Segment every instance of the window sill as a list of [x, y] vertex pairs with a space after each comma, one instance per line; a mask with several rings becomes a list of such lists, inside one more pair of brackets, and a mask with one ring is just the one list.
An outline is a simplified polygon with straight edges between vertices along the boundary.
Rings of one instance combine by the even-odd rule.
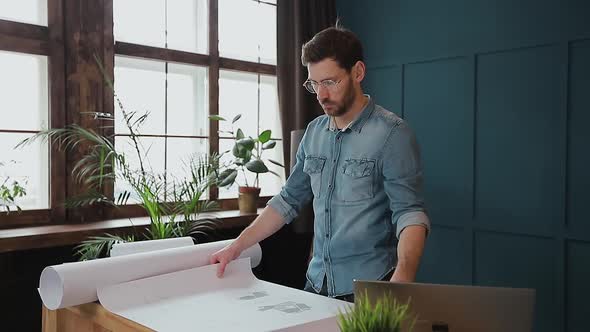
[[[108, 220], [97, 222], [81, 224], [38, 226], [13, 229], [0, 230], [0, 253], [32, 249], [36, 249], [53, 247], [77, 244], [91, 236], [98, 236], [107, 233], [125, 233], [130, 231], [134, 228], [146, 227], [150, 224], [149, 217], [139, 217], [137, 218]], [[263, 209], [258, 209], [258, 213], [254, 214], [240, 214], [239, 210], [220, 211], [207, 214], [209, 216], [220, 219], [219, 229], [224, 229], [242, 227], [248, 226]]]

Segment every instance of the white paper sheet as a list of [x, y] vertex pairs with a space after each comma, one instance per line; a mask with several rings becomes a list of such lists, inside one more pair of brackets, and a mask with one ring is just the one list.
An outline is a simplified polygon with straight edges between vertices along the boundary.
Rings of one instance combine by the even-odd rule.
[[175, 248], [190, 246], [194, 245], [193, 237], [182, 237], [180, 238], [174, 238], [155, 240], [139, 241], [124, 243], [118, 243], [113, 245], [110, 252], [110, 257], [115, 257], [146, 252]]
[[168, 331], [180, 332], [185, 331], [272, 331], [291, 328], [295, 331], [338, 331], [336, 316], [339, 311], [343, 312], [350, 303], [258, 280], [252, 273], [248, 257], [234, 261], [228, 265], [223, 278], [216, 278], [216, 265], [211, 265], [99, 288], [98, 293], [101, 304], [108, 310], [152, 329], [163, 332]]
[[[233, 240], [228, 240], [195, 245], [195, 246], [176, 248], [117, 257], [112, 257], [88, 261], [49, 266], [44, 269], [41, 274], [39, 290], [44, 305], [51, 310], [97, 301], [97, 289], [106, 286], [149, 277], [195, 268], [209, 264], [209, 258], [211, 254], [230, 244]], [[260, 246], [257, 244], [244, 251], [240, 257], [251, 257], [252, 268], [259, 264], [262, 254]]]

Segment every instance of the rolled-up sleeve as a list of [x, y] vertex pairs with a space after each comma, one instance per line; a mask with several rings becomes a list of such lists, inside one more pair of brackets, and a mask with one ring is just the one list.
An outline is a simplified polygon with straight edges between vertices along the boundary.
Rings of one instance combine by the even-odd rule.
[[273, 197], [267, 204], [273, 208], [282, 216], [285, 223], [290, 223], [299, 213], [300, 209], [312, 199], [313, 195], [309, 175], [304, 172], [303, 171], [305, 160], [305, 149], [304, 151], [305, 133], [296, 153], [296, 162], [285, 184], [280, 193]]
[[400, 121], [400, 123], [392, 129], [385, 143], [382, 154], [382, 162], [384, 181], [384, 189], [390, 201], [390, 208], [392, 212], [392, 222], [396, 227], [396, 235], [398, 239], [404, 228], [413, 225], [419, 225], [425, 227], [428, 233], [430, 233], [430, 221], [425, 206], [423, 195], [423, 174], [420, 151], [414, 134], [404, 121]]

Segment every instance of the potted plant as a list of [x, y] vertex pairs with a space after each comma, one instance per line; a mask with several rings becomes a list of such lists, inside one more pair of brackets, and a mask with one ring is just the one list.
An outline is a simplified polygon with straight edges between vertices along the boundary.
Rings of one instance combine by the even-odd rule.
[[[21, 209], [20, 207], [16, 202], [17, 199], [26, 195], [26, 191], [22, 184], [17, 181], [12, 179], [8, 176], [0, 175], [0, 212], [4, 211], [10, 213], [12, 208], [16, 208], [20, 213]], [[0, 162], [0, 167], [4, 167], [6, 163]]]
[[[232, 127], [230, 131], [220, 131], [231, 135], [234, 140], [234, 144], [231, 150], [225, 151], [220, 154], [220, 157], [231, 153], [230, 161], [224, 165], [222, 165], [217, 184], [218, 187], [228, 187], [235, 183], [240, 173], [243, 180], [243, 185], [238, 186], [239, 195], [238, 198], [239, 209], [241, 213], [256, 213], [259, 195], [261, 190], [259, 180], [260, 174], [269, 173], [279, 177], [281, 176], [268, 168], [262, 155], [265, 151], [273, 149], [276, 145], [276, 141], [272, 139], [271, 130], [264, 130], [258, 135], [254, 137], [245, 135], [243, 131], [239, 127], [235, 132], [233, 126], [243, 116], [239, 114], [232, 119], [231, 123]], [[217, 121], [226, 121], [225, 118], [216, 115], [208, 117], [212, 120]], [[253, 183], [249, 183], [246, 172], [250, 172], [254, 174], [255, 178]], [[284, 167], [281, 163], [267, 158], [267, 161], [280, 167]]]
[[[204, 199], [204, 195], [210, 186], [217, 182], [218, 174], [218, 156], [201, 156], [197, 158], [191, 158], [188, 164], [190, 176], [182, 179], [171, 179], [152, 171], [145, 159], [149, 147], [144, 147], [139, 139], [139, 129], [150, 113], [127, 112], [115, 93], [115, 98], [121, 109], [124, 122], [129, 130], [132, 148], [139, 162], [138, 168], [130, 164], [126, 155], [118, 151], [113, 142], [113, 137], [106, 137], [92, 130], [73, 125], [68, 127], [45, 130], [21, 142], [18, 146], [25, 145], [37, 139], [50, 140], [63, 149], [71, 149], [83, 143], [89, 146], [89, 152], [74, 165], [72, 173], [75, 180], [83, 182], [89, 188], [85, 194], [66, 200], [66, 207], [75, 207], [99, 204], [112, 206], [116, 208], [127, 203], [132, 195], [137, 199], [150, 218], [150, 224], [145, 233], [129, 235], [123, 237], [111, 234], [90, 238], [82, 242], [76, 249], [81, 260], [93, 259], [109, 254], [111, 248], [114, 243], [199, 235], [206, 235], [213, 230], [217, 220], [210, 218], [202, 218], [201, 214], [219, 209], [217, 203]], [[106, 184], [112, 186], [116, 180], [128, 182], [129, 189], [110, 197], [103, 194]], [[113, 121], [111, 115], [103, 113], [91, 113], [96, 121]], [[114, 91], [113, 83], [106, 75], [102, 64], [96, 59], [108, 86]]]
[[410, 310], [410, 300], [406, 303], [401, 303], [391, 295], [384, 294], [383, 297], [379, 298], [373, 303], [369, 299], [366, 290], [364, 294], [356, 297], [354, 306], [346, 308], [344, 312], [340, 312], [338, 316], [338, 324], [341, 332], [409, 332], [413, 330], [416, 319], [411, 317]]

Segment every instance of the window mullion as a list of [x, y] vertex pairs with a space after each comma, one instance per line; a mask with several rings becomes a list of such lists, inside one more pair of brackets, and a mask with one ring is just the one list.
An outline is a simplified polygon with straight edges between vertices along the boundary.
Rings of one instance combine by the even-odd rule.
[[[49, 71], [48, 75], [49, 81], [49, 127], [54, 128], [60, 128], [65, 126], [66, 122], [66, 103], [65, 98], [66, 92], [65, 69], [64, 20], [64, 5], [63, 0], [49, 0], [47, 5], [48, 11], [49, 47]], [[66, 196], [67, 175], [66, 160], [66, 156], [65, 152], [58, 149], [57, 145], [50, 142], [49, 149], [49, 175], [50, 217], [53, 222], [64, 222], [66, 217], [64, 203]]]
[[[114, 56], [113, 47], [112, 12], [113, 8], [112, 0], [102, 1], [64, 1], [64, 14], [66, 19], [64, 23], [65, 61], [66, 77], [65, 86], [66, 124], [71, 126], [75, 124], [103, 135], [110, 133], [110, 129], [103, 128], [103, 123], [94, 119], [88, 113], [113, 113], [113, 94], [105, 83], [105, 78], [97, 67], [96, 58], [101, 61], [108, 77], [113, 78]], [[102, 207], [98, 208], [94, 207], [75, 208], [67, 211], [67, 219], [72, 222], [101, 220], [106, 210]], [[90, 150], [91, 144], [78, 144], [76, 148], [67, 151], [67, 160], [66, 164], [67, 174], [72, 174], [73, 166]], [[77, 181], [70, 175], [67, 179], [67, 197], [77, 197], [88, 192], [88, 186]], [[109, 194], [109, 188], [105, 188], [103, 194]]]
[[[219, 115], [219, 60], [218, 37], [218, 0], [209, 0], [209, 56], [210, 62], [208, 74], [209, 76], [209, 115]], [[209, 121], [209, 134], [210, 138], [209, 143], [209, 152], [211, 155], [219, 153], [219, 125], [217, 121]], [[210, 187], [210, 199], [214, 200], [218, 198], [218, 187]]]

